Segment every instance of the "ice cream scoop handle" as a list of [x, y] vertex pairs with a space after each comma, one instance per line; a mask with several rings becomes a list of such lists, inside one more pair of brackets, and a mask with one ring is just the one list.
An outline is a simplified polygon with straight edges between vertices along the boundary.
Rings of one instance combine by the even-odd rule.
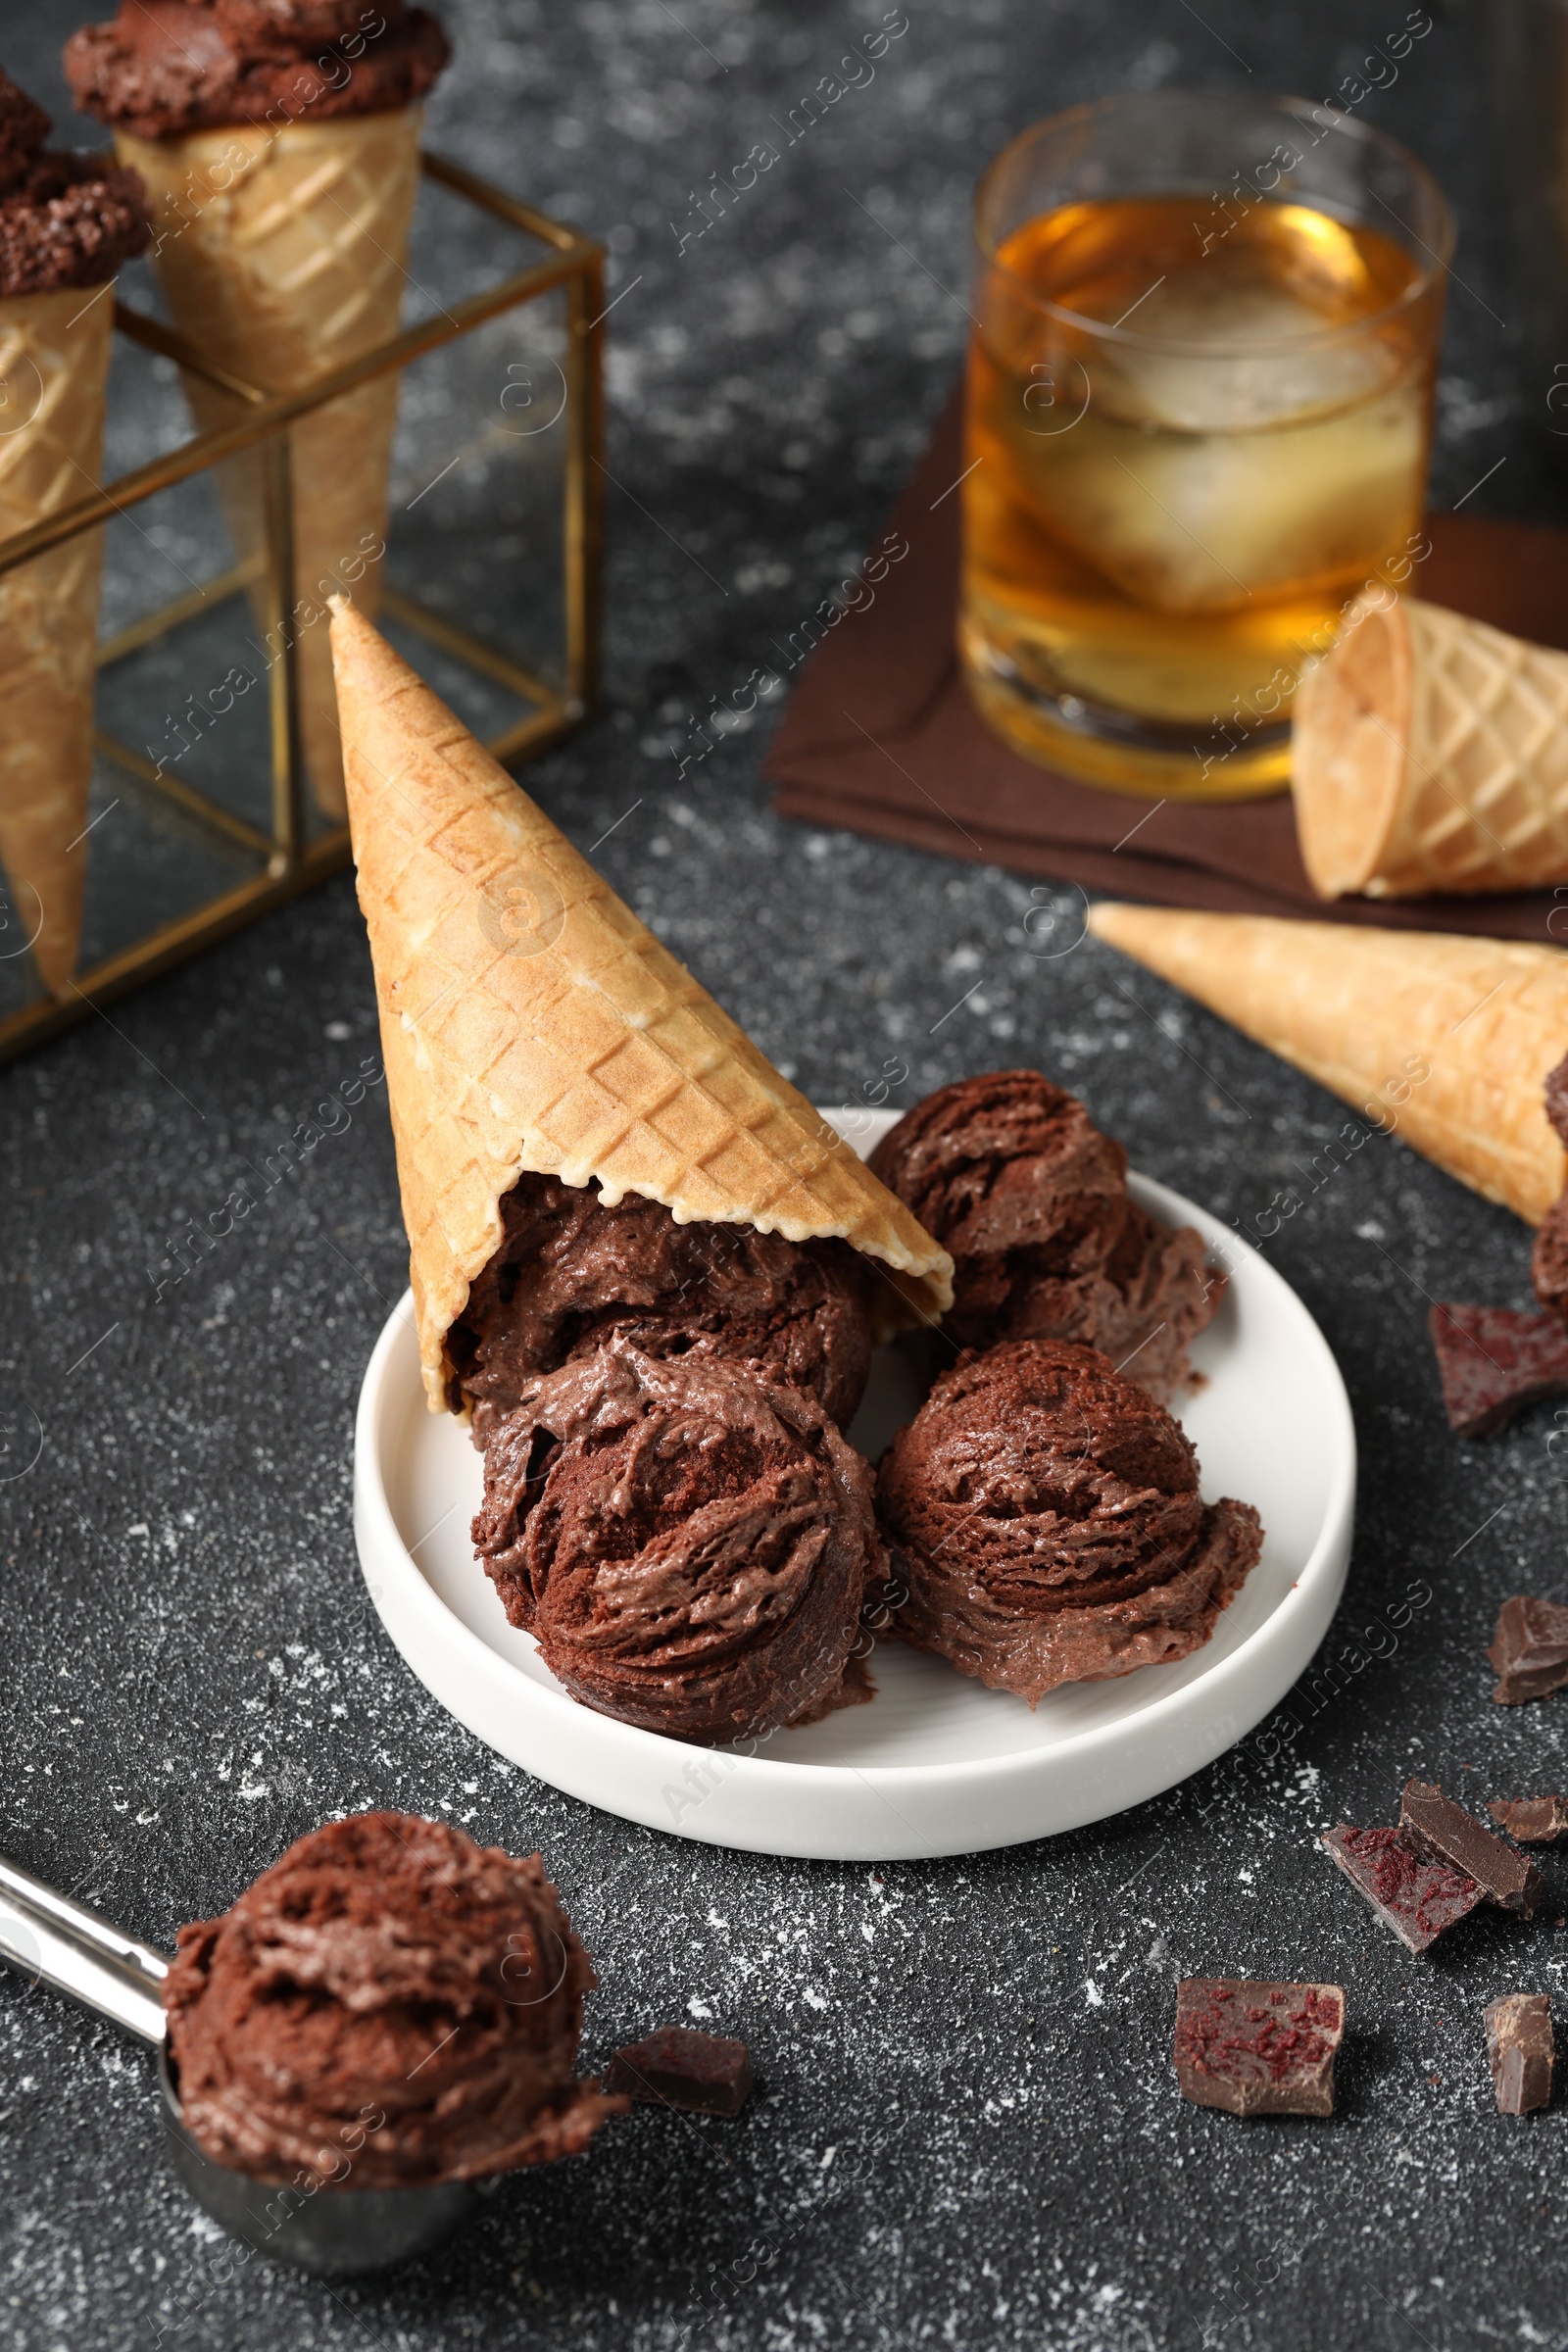
[[170, 1964], [167, 1955], [137, 1940], [0, 1856], [0, 1959], [34, 1982], [42, 1980], [154, 2045], [163, 2041], [165, 2025], [161, 1988]]

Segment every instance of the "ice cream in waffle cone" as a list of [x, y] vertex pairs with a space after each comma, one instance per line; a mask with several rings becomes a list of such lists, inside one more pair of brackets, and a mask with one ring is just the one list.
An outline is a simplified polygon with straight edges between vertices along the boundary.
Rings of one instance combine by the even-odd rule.
[[1537, 1225], [1563, 1190], [1568, 1161], [1544, 1107], [1544, 1082], [1568, 1048], [1568, 954], [1550, 948], [1455, 935], [1391, 931], [1105, 903], [1091, 909], [1093, 934], [1177, 985], [1468, 1185]]
[[[183, 11], [123, 9], [114, 25], [88, 28], [68, 46], [67, 65], [80, 103], [115, 124], [118, 153], [143, 175], [157, 227], [156, 267], [176, 326], [226, 371], [267, 394], [295, 390], [393, 336], [399, 324], [409, 231], [418, 178], [419, 101], [447, 55], [440, 31], [423, 12], [393, 6], [372, 12], [327, 0], [281, 0], [264, 13], [217, 0], [192, 0]], [[345, 805], [323, 598], [348, 582], [368, 611], [378, 599], [398, 388], [396, 376], [375, 379], [301, 419], [290, 431], [301, 730], [314, 794], [324, 812], [341, 815]], [[228, 464], [220, 487], [239, 562], [258, 574], [267, 540], [261, 464], [254, 452]], [[187, 369], [183, 384], [199, 428], [231, 423], [246, 404]], [[368, 15], [385, 28], [372, 39], [358, 28]]]
[[453, 1393], [447, 1335], [503, 1238], [502, 1200], [527, 1171], [597, 1189], [607, 1208], [630, 1194], [663, 1205], [677, 1221], [748, 1226], [800, 1243], [841, 1238], [873, 1263], [873, 1317], [882, 1331], [942, 1313], [951, 1302], [951, 1259], [352, 605], [339, 602], [331, 624], [349, 808], [362, 905], [369, 934], [425, 1388], [432, 1409], [443, 1409]]
[[1303, 680], [1298, 693], [1293, 735], [1293, 786], [1300, 849], [1309, 877], [1321, 896], [1399, 897], [1524, 890], [1568, 879], [1568, 654], [1534, 645], [1432, 604], [1369, 595], [1353, 608], [1336, 647]]
[[[98, 482], [113, 314], [107, 286], [122, 260], [147, 241], [141, 191], [127, 173], [104, 168], [102, 159], [47, 154], [48, 118], [0, 74], [0, 541], [81, 500]], [[9, 953], [18, 933], [30, 940], [33, 966], [52, 995], [64, 993], [77, 959], [84, 877], [102, 536], [95, 529], [0, 575], [0, 856], [10, 887], [16, 928], [2, 942]]]

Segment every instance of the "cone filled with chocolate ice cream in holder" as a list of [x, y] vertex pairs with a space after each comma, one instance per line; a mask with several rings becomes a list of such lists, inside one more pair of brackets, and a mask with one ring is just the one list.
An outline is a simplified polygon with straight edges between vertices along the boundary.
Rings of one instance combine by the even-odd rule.
[[[159, 233], [154, 260], [176, 325], [211, 361], [264, 394], [293, 391], [392, 337], [398, 330], [410, 224], [418, 181], [420, 106], [382, 113], [196, 130], [153, 139], [116, 130], [117, 152], [143, 175]], [[384, 544], [398, 378], [384, 375], [299, 419], [290, 432], [296, 593], [315, 602], [348, 577], [367, 610], [374, 612], [378, 586], [375, 551]], [[314, 793], [323, 811], [341, 816], [345, 806], [330, 655], [323, 628], [302, 629], [297, 650], [303, 745]], [[266, 543], [264, 492], [256, 458], [248, 454], [224, 468], [221, 496], [240, 564], [262, 573]], [[188, 370], [183, 385], [200, 430], [231, 424], [245, 404]]]
[[[37, 972], [52, 995], [64, 994], [76, 961], [85, 869], [84, 840], [92, 764], [96, 635], [102, 556], [102, 535], [94, 530], [0, 575], [0, 857]], [[0, 299], [0, 378], [6, 397], [0, 416], [0, 542], [80, 499], [98, 481], [113, 305], [78, 286]]]
[[1301, 856], [1314, 888], [1326, 899], [1357, 893], [1376, 898], [1518, 891], [1568, 880], [1568, 653], [1538, 646], [1441, 607], [1378, 591], [1357, 602], [1333, 651], [1304, 677], [1298, 693], [1293, 733], [1293, 789]]
[[1568, 1047], [1568, 955], [1552, 948], [1448, 934], [1425, 934], [1102, 903], [1090, 911], [1093, 934], [1169, 980], [1478, 1192], [1537, 1225], [1563, 1190], [1568, 1161], [1544, 1109], [1544, 1083]]
[[598, 1188], [607, 1207], [630, 1193], [663, 1204], [677, 1220], [748, 1225], [797, 1243], [842, 1237], [873, 1264], [873, 1321], [882, 1333], [941, 1314], [952, 1301], [950, 1257], [632, 911], [351, 603], [335, 599], [331, 624], [350, 824], [374, 970], [424, 1384], [431, 1410], [447, 1408], [453, 1376], [446, 1337], [503, 1238], [502, 1199], [527, 1171]]
[[[132, 178], [99, 159], [48, 148], [50, 117], [0, 71], [0, 544], [14, 542], [77, 505], [98, 486], [113, 313], [108, 290], [122, 264], [147, 243], [142, 191]], [[81, 531], [0, 572], [0, 852], [19, 923], [2, 942], [5, 956], [20, 952], [19, 929], [50, 997], [65, 998], [76, 963], [82, 911], [102, 541], [96, 529]]]

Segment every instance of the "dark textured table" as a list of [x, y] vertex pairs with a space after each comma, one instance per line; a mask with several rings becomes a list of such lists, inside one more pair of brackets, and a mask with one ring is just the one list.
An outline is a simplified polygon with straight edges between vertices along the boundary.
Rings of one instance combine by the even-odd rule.
[[[1262, 1051], [1094, 947], [1039, 957], [1015, 878], [777, 823], [759, 779], [765, 713], [679, 782], [669, 750], [852, 565], [948, 392], [962, 344], [966, 193], [982, 161], [1030, 118], [1113, 87], [1248, 81], [1325, 95], [1405, 9], [1009, 0], [909, 0], [908, 33], [710, 234], [676, 251], [695, 186], [741, 159], [879, 16], [874, 8], [446, 0], [460, 59], [431, 108], [438, 142], [609, 239], [623, 298], [612, 318], [608, 685], [600, 715], [527, 780], [576, 842], [594, 843], [610, 879], [817, 1100], [857, 1100], [895, 1064], [903, 1102], [964, 1070], [1033, 1060], [1081, 1091], [1142, 1167], [1240, 1221], [1294, 1185], [1305, 1201], [1268, 1248], [1323, 1324], [1349, 1383], [1362, 1449], [1362, 1499], [1348, 1600], [1281, 1740], [1265, 1738], [1157, 1803], [1056, 1841], [942, 1864], [840, 1867], [759, 1860], [627, 1828], [508, 1769], [429, 1701], [367, 1611], [350, 1530], [350, 1426], [363, 1366], [406, 1271], [383, 1095], [379, 1092], [186, 1281], [153, 1300], [170, 1243], [377, 1047], [369, 966], [350, 885], [342, 880], [0, 1074], [5, 1203], [0, 1378], [17, 1471], [36, 1415], [42, 1451], [0, 1489], [5, 1677], [0, 1849], [156, 1940], [225, 1903], [292, 1838], [337, 1809], [388, 1804], [449, 1814], [481, 1838], [543, 1852], [599, 1965], [586, 2056], [676, 2017], [746, 2034], [763, 2088], [738, 2125], [633, 2116], [580, 2163], [504, 2184], [451, 2250], [387, 2280], [329, 2288], [235, 2255], [175, 2188], [162, 2156], [149, 2058], [59, 1998], [0, 1975], [0, 2343], [29, 2352], [161, 2344], [262, 2348], [1014, 2346], [1080, 2352], [1568, 2344], [1562, 2220], [1567, 2108], [1522, 2123], [1493, 2113], [1480, 2012], [1501, 1990], [1564, 1986], [1568, 1861], [1549, 1859], [1544, 1924], [1473, 1923], [1424, 1962], [1400, 1952], [1312, 1844], [1325, 1824], [1389, 1819], [1412, 1770], [1477, 1797], [1562, 1785], [1562, 1705], [1495, 1708], [1482, 1652], [1500, 1598], [1521, 1588], [1568, 1598], [1562, 1477], [1548, 1409], [1488, 1447], [1447, 1437], [1423, 1331], [1428, 1293], [1525, 1301], [1525, 1232], [1393, 1143], [1371, 1145], [1315, 1191], [1302, 1170], [1347, 1114]], [[1442, 21], [1372, 113], [1423, 150], [1462, 212], [1436, 488], [1502, 511], [1561, 513], [1508, 376], [1487, 223], [1478, 73], [1465, 24]], [[1335, 2122], [1244, 2124], [1180, 2103], [1167, 2057], [1176, 1977], [1193, 1971], [1343, 1979], [1351, 2008]], [[2, 61], [66, 115], [53, 56], [82, 0], [12, 0]], [[1371, 1629], [1417, 1579], [1436, 1596], [1396, 1637]]]

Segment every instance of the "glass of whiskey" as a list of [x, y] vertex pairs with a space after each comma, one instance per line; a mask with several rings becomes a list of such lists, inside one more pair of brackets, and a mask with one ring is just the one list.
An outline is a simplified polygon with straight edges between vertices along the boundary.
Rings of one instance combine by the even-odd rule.
[[971, 693], [990, 726], [1028, 759], [1083, 780], [1147, 799], [1242, 800], [1288, 783], [1290, 702], [1302, 669], [1330, 647], [1345, 611], [1365, 588], [1418, 592], [1433, 387], [1453, 223], [1439, 187], [1416, 158], [1365, 122], [1327, 107], [1229, 92], [1146, 92], [1084, 105], [1025, 130], [994, 162], [977, 191], [974, 326], [968, 359], [959, 653]]

